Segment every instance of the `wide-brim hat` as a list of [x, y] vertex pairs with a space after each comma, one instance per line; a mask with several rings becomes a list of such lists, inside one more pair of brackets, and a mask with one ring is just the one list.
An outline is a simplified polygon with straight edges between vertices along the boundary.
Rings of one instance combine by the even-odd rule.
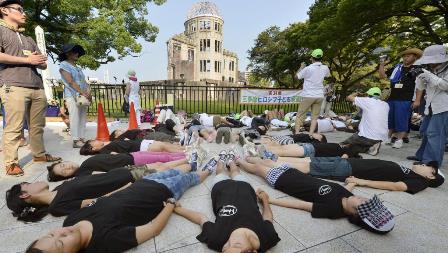
[[387, 233], [393, 230], [395, 223], [395, 217], [382, 202], [376, 195], [375, 196], [357, 207], [358, 215], [362, 223], [363, 227], [373, 232], [383, 234]]
[[416, 55], [417, 59], [420, 59], [422, 57], [423, 53], [423, 51], [417, 48], [409, 48], [399, 53], [399, 56], [403, 56], [405, 55], [412, 54]]
[[416, 61], [415, 65], [437, 64], [448, 62], [448, 57], [446, 48], [442, 45], [433, 45], [426, 48], [425, 49], [421, 58], [417, 61]]
[[64, 45], [61, 52], [58, 56], [60, 61], [63, 61], [67, 59], [67, 58], [66, 54], [70, 52], [74, 52], [78, 53], [78, 57], [80, 57], [86, 54], [85, 50], [81, 45], [75, 44], [68, 44]]
[[2, 7], [12, 4], [18, 4], [22, 6], [23, 6], [23, 1], [19, 0], [0, 0], [0, 7]]

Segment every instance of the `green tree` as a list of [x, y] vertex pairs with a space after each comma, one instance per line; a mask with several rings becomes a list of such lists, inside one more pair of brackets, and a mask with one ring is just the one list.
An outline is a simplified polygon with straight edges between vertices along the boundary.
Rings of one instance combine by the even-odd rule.
[[117, 56], [120, 59], [126, 56], [136, 56], [141, 52], [142, 46], [137, 39], [142, 39], [148, 42], [154, 42], [159, 29], [146, 20], [148, 13], [147, 4], [152, 3], [159, 5], [163, 4], [166, 0], [118, 0], [114, 1], [104, 0], [37, 0], [35, 1], [25, 1], [25, 9], [28, 19], [26, 30], [30, 35], [34, 33], [34, 27], [40, 24], [46, 32], [47, 48], [50, 56], [54, 61], [63, 45], [70, 42], [82, 45], [87, 51], [87, 55], [79, 60], [81, 65], [96, 70], [100, 65], [115, 61]]

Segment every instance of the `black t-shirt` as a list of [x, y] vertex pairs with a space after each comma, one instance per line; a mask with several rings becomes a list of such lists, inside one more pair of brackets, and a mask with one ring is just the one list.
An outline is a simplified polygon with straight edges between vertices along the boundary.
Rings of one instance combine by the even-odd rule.
[[113, 152], [118, 153], [129, 153], [136, 152], [140, 151], [140, 147], [142, 140], [117, 140], [111, 142], [107, 145], [102, 148], [99, 152], [101, 154], [109, 154]]
[[209, 222], [204, 223], [201, 234], [197, 236], [198, 240], [206, 244], [209, 248], [220, 252], [234, 230], [241, 228], [246, 228], [252, 230], [258, 237], [260, 241], [260, 248], [257, 252], [264, 252], [276, 245], [280, 240], [273, 226], [272, 222], [264, 220], [258, 208], [256, 195], [253, 189], [248, 183], [231, 180], [226, 180], [216, 184], [213, 188], [211, 193], [213, 209], [216, 218], [215, 223]]
[[[391, 83], [391, 93], [389, 99], [389, 100], [412, 101], [412, 100], [414, 93], [416, 76], [415, 72], [410, 71], [416, 67], [417, 66], [404, 67], [403, 65], [401, 73], [401, 79], [400, 83], [404, 86], [401, 88], [394, 88], [396, 87], [395, 83]], [[386, 71], [386, 75], [389, 77], [391, 76], [394, 70], [394, 68], [392, 68]]]
[[374, 159], [347, 159], [352, 168], [352, 175], [358, 178], [363, 179], [377, 181], [402, 182], [407, 185], [407, 192], [414, 194], [418, 192], [423, 190], [428, 187], [428, 180], [412, 171], [412, 170], [406, 167], [400, 165], [394, 162]]
[[130, 154], [125, 153], [123, 154], [114, 154], [116, 155], [108, 154], [98, 154], [87, 159], [80, 165], [79, 169], [75, 172], [74, 176], [76, 177], [78, 176], [91, 175], [94, 171], [107, 172], [113, 169], [118, 168], [124, 167], [128, 165], [134, 165], [134, 157]]
[[313, 206], [311, 214], [313, 218], [325, 218], [336, 219], [345, 216], [342, 205], [342, 198], [352, 196], [353, 194], [339, 184], [334, 183], [315, 178], [309, 175], [303, 173], [295, 169], [289, 169], [280, 176], [276, 182], [275, 189], [279, 190], [289, 195], [308, 202], [312, 202]]
[[63, 226], [65, 227], [74, 225], [83, 220], [91, 222], [93, 228], [92, 237], [87, 248], [79, 252], [88, 253], [108, 253], [123, 252], [137, 246], [136, 231], [136, 227], [146, 224], [155, 218], [163, 209], [163, 201], [173, 196], [167, 187], [154, 181], [144, 180], [139, 180], [127, 188], [108, 197], [104, 197], [99, 199], [93, 204], [77, 211], [68, 216], [64, 221]]
[[118, 137], [117, 140], [126, 140], [124, 139], [134, 140], [138, 139], [138, 136], [141, 135], [141, 134], [143, 130], [138, 129], [134, 129], [132, 130], [128, 130]]
[[134, 180], [129, 170], [124, 168], [119, 168], [106, 173], [74, 178], [74, 179], [65, 182], [53, 190], [58, 192], [48, 208], [49, 213], [55, 216], [62, 216], [67, 215], [81, 208], [81, 204], [83, 200], [98, 198], [122, 187], [130, 182], [133, 182]]
[[295, 143], [320, 143], [320, 141], [316, 139], [312, 138], [311, 138], [309, 134], [292, 134], [294, 135], [290, 135], [293, 139]]
[[314, 146], [315, 152], [315, 157], [332, 157], [341, 156], [345, 154], [346, 154], [350, 157], [356, 157], [359, 155], [348, 147], [341, 147], [341, 145], [337, 143], [310, 143]]

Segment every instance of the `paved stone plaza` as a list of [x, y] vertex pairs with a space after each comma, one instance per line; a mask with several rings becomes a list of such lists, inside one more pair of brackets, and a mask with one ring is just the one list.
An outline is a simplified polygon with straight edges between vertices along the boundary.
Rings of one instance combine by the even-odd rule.
[[[273, 206], [274, 220], [274, 225], [281, 239], [278, 245], [270, 251], [278, 253], [301, 252], [397, 252], [409, 253], [414, 252], [437, 253], [448, 252], [448, 184], [447, 183], [436, 189], [429, 188], [415, 195], [397, 192], [390, 192], [359, 187], [355, 188], [355, 193], [367, 197], [377, 193], [380, 197], [397, 217], [395, 229], [390, 233], [384, 236], [373, 234], [351, 224], [345, 219], [334, 220], [322, 219], [312, 219], [309, 213], [301, 211]], [[63, 219], [47, 216], [41, 222], [33, 224], [25, 224], [16, 220], [11, 214], [5, 203], [4, 194], [12, 185], [22, 181], [32, 182], [46, 179], [47, 175], [45, 164], [39, 163], [33, 163], [29, 148], [25, 147], [20, 149], [21, 165], [25, 165], [25, 176], [20, 178], [6, 177], [3, 171], [0, 180], [0, 191], [2, 195], [0, 199], [0, 252], [14, 253], [24, 251], [28, 244], [51, 229], [61, 226]], [[199, 227], [174, 214], [170, 219], [169, 224], [160, 235], [130, 252], [212, 252], [194, 238], [201, 232]], [[46, 127], [45, 138], [47, 150], [51, 154], [61, 156], [66, 160], [80, 162], [86, 159], [71, 148], [72, 143], [67, 135], [62, 132], [63, 126], [50, 125]], [[182, 206], [203, 212], [213, 219], [210, 195], [211, 176], [204, 183], [191, 189], [181, 198]], [[411, 137], [411, 144], [406, 145], [400, 150], [393, 149], [389, 146], [383, 146], [377, 158], [395, 161], [408, 165], [412, 164], [404, 158], [417, 150], [419, 140]], [[243, 172], [254, 188], [261, 188], [270, 194], [271, 198], [288, 198], [285, 194], [272, 189], [261, 179]], [[223, 149], [232, 148], [232, 145], [207, 144], [207, 148], [213, 156]], [[337, 132], [328, 134], [328, 141], [333, 142], [340, 142], [350, 134]], [[95, 127], [91, 126], [88, 130], [88, 136], [93, 138], [95, 134]], [[54, 188], [58, 184], [50, 183], [50, 189]], [[448, 176], [448, 171], [445, 166], [443, 173]], [[3, 163], [3, 156], [0, 152], [0, 159]], [[115, 128], [120, 125], [116, 124], [110, 128]], [[236, 146], [238, 150], [243, 151], [240, 147]], [[363, 158], [370, 158], [367, 154]]]

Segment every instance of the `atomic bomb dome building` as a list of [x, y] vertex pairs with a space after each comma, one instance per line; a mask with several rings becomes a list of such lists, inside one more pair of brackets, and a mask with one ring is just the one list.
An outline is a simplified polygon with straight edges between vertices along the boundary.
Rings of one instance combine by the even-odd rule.
[[182, 33], [174, 36], [167, 42], [168, 56], [168, 80], [179, 79], [183, 79], [187, 81], [209, 81], [217, 83], [234, 83], [238, 82], [238, 58], [236, 54], [228, 50], [224, 49], [224, 21], [217, 6], [213, 3], [209, 2], [198, 2], [189, 11], [184, 25], [186, 30]]

